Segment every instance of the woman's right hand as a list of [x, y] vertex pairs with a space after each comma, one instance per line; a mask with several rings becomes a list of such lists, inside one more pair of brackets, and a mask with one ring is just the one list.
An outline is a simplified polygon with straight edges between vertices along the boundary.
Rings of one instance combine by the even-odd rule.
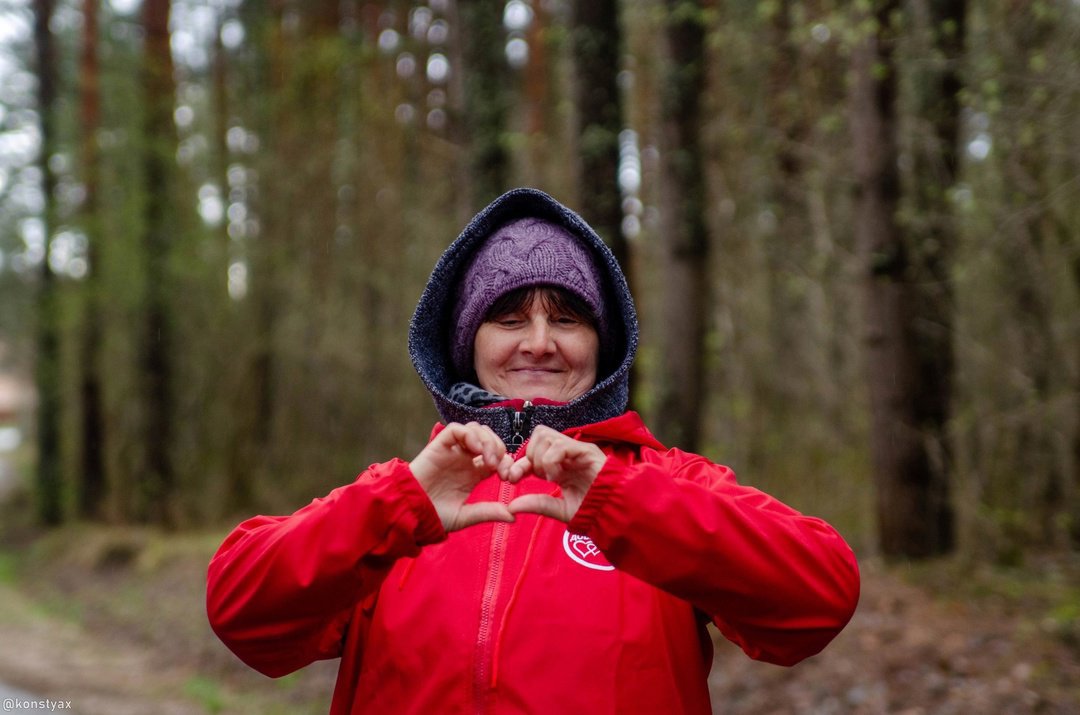
[[486, 521], [514, 522], [514, 517], [506, 505], [495, 502], [465, 503], [468, 497], [478, 483], [496, 471], [501, 477], [506, 475], [513, 461], [501, 439], [488, 427], [475, 422], [466, 424], [449, 423], [410, 463], [411, 472], [431, 499], [447, 533]]

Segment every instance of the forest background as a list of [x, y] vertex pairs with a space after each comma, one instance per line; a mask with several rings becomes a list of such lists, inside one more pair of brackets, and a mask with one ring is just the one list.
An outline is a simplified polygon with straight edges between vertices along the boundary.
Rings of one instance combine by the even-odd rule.
[[535, 185], [581, 211], [622, 259], [639, 301], [644, 336], [632, 399], [661, 438], [730, 464], [747, 480], [838, 523], [863, 550], [915, 557], [962, 548], [992, 560], [1031, 546], [1070, 547], [1080, 530], [1080, 158], [1073, 149], [1080, 131], [1080, 2], [1056, 2], [488, 2], [56, 2], [4, 2], [4, 69], [0, 108], [0, 312], [6, 369], [35, 381], [37, 410], [18, 413], [34, 450], [22, 473], [44, 523], [81, 519], [187, 526], [221, 522], [253, 511], [284, 511], [341, 483], [369, 463], [419, 450], [435, 413], [405, 354], [407, 322], [434, 261], [476, 209], [510, 186]]
[[474, 212], [508, 187], [534, 185], [579, 211], [611, 245], [630, 276], [644, 330], [631, 399], [661, 439], [733, 466], [741, 479], [837, 525], [862, 556], [902, 561], [954, 553], [969, 564], [1015, 565], [1038, 553], [1073, 558], [1080, 543], [1080, 39], [1080, 3], [1075, 0], [745, 0], [477, 0], [473, 1], [5, 0], [0, 6], [0, 368], [25, 396], [0, 407], [0, 448], [15, 482], [6, 516], [50, 527], [85, 523], [152, 525], [174, 533], [221, 527], [253, 513], [286, 513], [348, 481], [369, 463], [418, 452], [436, 415], [407, 357], [408, 321], [434, 261]]

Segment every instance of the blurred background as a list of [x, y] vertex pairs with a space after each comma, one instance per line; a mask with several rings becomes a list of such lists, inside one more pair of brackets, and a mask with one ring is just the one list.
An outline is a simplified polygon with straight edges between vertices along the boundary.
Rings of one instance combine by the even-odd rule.
[[[1006, 684], [990, 705], [1011, 712], [1066, 712], [1080, 702], [1080, 151], [1080, 3], [1075, 0], [700, 0], [316, 0], [0, 0], [0, 634], [0, 680], [59, 696], [124, 653], [105, 712], [147, 712], [134, 693], [157, 693], [153, 711], [245, 711], [320, 711], [332, 685], [332, 669], [277, 686], [247, 676], [206, 630], [200, 604], [204, 564], [230, 526], [253, 513], [288, 513], [351, 479], [369, 463], [419, 452], [437, 416], [406, 355], [407, 323], [435, 260], [474, 213], [508, 187], [537, 186], [581, 213], [612, 247], [630, 278], [644, 330], [631, 399], [661, 440], [732, 466], [742, 479], [838, 526], [865, 564], [864, 619], [826, 671], [718, 679], [715, 699], [723, 712], [990, 712], [971, 699]], [[166, 684], [131, 675], [147, 658], [145, 648], [182, 672]], [[57, 669], [54, 659], [84, 647], [42, 633], [65, 633], [88, 648], [86, 657]], [[751, 695], [754, 678], [805, 685], [797, 694], [772, 684]], [[75, 710], [99, 708], [90, 686], [77, 690]], [[910, 669], [870, 654], [886, 644]], [[29, 643], [68, 643], [28, 658]], [[236, 694], [269, 691], [275, 706]], [[939, 628], [959, 628], [952, 652]]]

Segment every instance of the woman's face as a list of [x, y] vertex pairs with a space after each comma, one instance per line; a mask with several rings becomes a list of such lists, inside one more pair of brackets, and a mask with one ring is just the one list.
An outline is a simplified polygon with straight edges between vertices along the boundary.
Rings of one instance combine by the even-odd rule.
[[511, 398], [531, 400], [539, 397], [567, 403], [595, 386], [599, 351], [599, 339], [596, 331], [587, 321], [557, 310], [539, 293], [534, 293], [532, 299], [518, 311], [492, 316], [479, 327], [474, 344], [474, 365], [480, 386], [490, 392]]

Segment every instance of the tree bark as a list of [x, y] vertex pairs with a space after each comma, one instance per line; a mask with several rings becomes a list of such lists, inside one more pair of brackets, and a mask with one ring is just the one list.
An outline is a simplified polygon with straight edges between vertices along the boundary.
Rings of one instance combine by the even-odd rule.
[[505, 56], [506, 39], [502, 23], [504, 4], [502, 0], [468, 0], [457, 5], [459, 25], [457, 36], [460, 43], [463, 66], [451, 69], [462, 73], [463, 90], [462, 123], [470, 183], [471, 211], [477, 211], [506, 190], [509, 178], [510, 156], [505, 143], [506, 122], [512, 103], [510, 88], [510, 69]]
[[700, 426], [704, 402], [704, 345], [709, 305], [708, 272], [709, 243], [705, 221], [705, 186], [703, 172], [701, 129], [701, 103], [705, 80], [705, 28], [701, 4], [684, 0], [668, 0], [665, 30], [669, 56], [666, 87], [662, 110], [662, 229], [664, 245], [663, 347], [658, 418], [661, 437], [685, 450], [696, 451], [700, 445]]
[[100, 293], [101, 287], [100, 245], [101, 239], [98, 192], [101, 158], [96, 137], [100, 129], [100, 71], [98, 54], [99, 0], [82, 0], [83, 21], [79, 74], [81, 181], [86, 193], [81, 210], [83, 229], [86, 235], [88, 271], [82, 287], [84, 297], [83, 328], [80, 347], [80, 368], [81, 450], [78, 500], [78, 512], [84, 519], [99, 520], [104, 519], [107, 494], [105, 455], [105, 423], [100, 353], [100, 343], [102, 334]]
[[617, 79], [622, 53], [622, 38], [617, 0], [577, 0], [573, 3], [572, 36], [572, 49], [576, 73], [574, 88], [578, 120], [578, 176], [580, 203], [583, 217], [611, 247], [624, 271], [629, 268], [627, 241], [622, 231], [622, 206], [618, 179], [619, 157], [619, 134], [622, 129], [622, 104]]
[[865, 357], [868, 374], [872, 424], [871, 447], [880, 546], [886, 558], [926, 557], [947, 552], [953, 547], [953, 520], [946, 472], [931, 452], [930, 442], [945, 439], [941, 429], [943, 418], [928, 391], [939, 388], [940, 381], [928, 381], [922, 356], [929, 347], [921, 334], [921, 322], [929, 317], [922, 312], [913, 251], [897, 217], [901, 199], [898, 146], [897, 68], [893, 19], [900, 8], [899, 0], [874, 3], [873, 28], [853, 51], [852, 128], [856, 179], [855, 238], [865, 276]]
[[[629, 242], [623, 230], [622, 196], [619, 181], [620, 149], [619, 137], [623, 127], [623, 102], [617, 79], [622, 56], [622, 29], [616, 0], [576, 0], [573, 4], [572, 35], [572, 49], [576, 73], [574, 90], [578, 124], [577, 141], [577, 177], [579, 204], [583, 218], [594, 227], [611, 249], [621, 267], [633, 292], [635, 285]], [[637, 381], [637, 369], [631, 368], [631, 396]]]
[[177, 141], [173, 120], [175, 88], [169, 33], [170, 0], [145, 0], [142, 9], [142, 21], [145, 34], [141, 80], [144, 109], [143, 164], [145, 187], [145, 203], [143, 219], [143, 244], [145, 252], [147, 283], [146, 320], [142, 349], [142, 367], [146, 389], [146, 468], [141, 485], [139, 518], [152, 523], [173, 525], [177, 517], [175, 506], [176, 470], [172, 453], [174, 432], [174, 402], [172, 393], [174, 377], [174, 329], [169, 302], [169, 256], [178, 233], [170, 215], [173, 198], [174, 163]]
[[49, 26], [54, 8], [54, 0], [34, 0], [34, 36], [38, 77], [37, 104], [41, 133], [41, 149], [38, 161], [42, 177], [43, 211], [43, 258], [39, 273], [37, 329], [36, 381], [38, 394], [37, 417], [38, 462], [37, 467], [37, 517], [45, 525], [57, 525], [63, 520], [60, 422], [61, 418], [60, 347], [57, 283], [49, 263], [52, 231], [56, 228], [56, 180], [49, 161], [56, 144], [56, 125], [54, 117], [58, 88], [57, 49]]

